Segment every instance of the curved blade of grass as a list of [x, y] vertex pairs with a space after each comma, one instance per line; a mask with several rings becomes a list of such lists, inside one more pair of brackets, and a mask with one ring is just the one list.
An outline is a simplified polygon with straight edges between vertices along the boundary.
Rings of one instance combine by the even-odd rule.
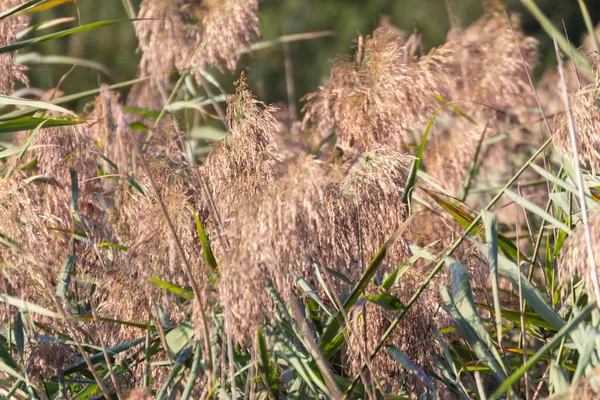
[[467, 342], [471, 347], [477, 356], [479, 360], [486, 364], [498, 379], [502, 381], [507, 377], [496, 361], [494, 357], [486, 346], [480, 339], [477, 334], [465, 319], [461, 315], [456, 306], [453, 299], [445, 287], [441, 287], [440, 290], [442, 298], [450, 314]]
[[556, 28], [552, 23], [544, 14], [536, 4], [534, 0], [521, 0], [521, 2], [534, 16], [549, 36], [556, 38], [558, 44], [565, 55], [573, 54], [574, 61], [581, 67], [587, 71], [591, 71], [591, 64], [578, 52], [573, 50], [575, 47], [571, 45], [559, 29]]
[[201, 221], [194, 209], [188, 204], [188, 208], [193, 215], [198, 234], [201, 244], [205, 261], [207, 265], [211, 270], [212, 274], [217, 271], [218, 265], [211, 247], [210, 241]]
[[436, 110], [436, 111], [430, 119], [427, 125], [413, 161], [404, 187], [402, 196], [401, 200], [403, 204], [407, 205], [410, 203], [410, 199], [409, 195], [413, 188], [416, 180], [417, 173], [420, 167], [427, 139], [435, 121], [440, 112], [447, 106], [452, 106], [450, 103], [446, 103], [445, 105]]
[[70, 65], [80, 66], [99, 71], [109, 77], [114, 76], [109, 69], [101, 63], [90, 60], [80, 58], [57, 55], [42, 55], [38, 53], [32, 52], [30, 53], [16, 55], [16, 62], [23, 64], [47, 64]]
[[178, 355], [168, 376], [163, 385], [157, 394], [155, 398], [159, 400], [164, 400], [167, 396], [167, 392], [169, 387], [173, 382], [178, 375], [180, 371], [183, 367], [192, 353], [192, 347], [188, 346]]
[[181, 396], [181, 400], [187, 400], [191, 394], [195, 385], [201, 369], [202, 359], [201, 355], [202, 349], [202, 345], [200, 341], [195, 341], [195, 348], [192, 363], [186, 384]]
[[[562, 328], [565, 323], [561, 317], [544, 298], [528, 279], [521, 274], [521, 282], [523, 297], [532, 308], [546, 321], [551, 324], [557, 329]], [[498, 264], [499, 272], [512, 283], [514, 287], [519, 287], [519, 270], [516, 264], [499, 254], [498, 257]], [[484, 256], [487, 256], [489, 252], [488, 246], [477, 243], [477, 245]]]
[[57, 319], [61, 319], [61, 316], [57, 313], [37, 305], [15, 297], [0, 293], [0, 302], [13, 306], [22, 310], [26, 310], [31, 313], [34, 313]]
[[97, 245], [98, 248], [107, 247], [114, 248], [123, 251], [127, 251], [128, 249], [126, 246], [111, 242], [102, 242]]
[[8, 96], [4, 95], [0, 95], [0, 105], [7, 106], [20, 106], [29, 107], [35, 109], [48, 110], [70, 115], [76, 117], [78, 116], [72, 111], [67, 109], [48, 102], [33, 100], [26, 99]]
[[[43, 123], [43, 128], [46, 128], [62, 126], [77, 125], [83, 123], [83, 120], [58, 119], [51, 119], [36, 117], [25, 117], [11, 120], [4, 122], [0, 122], [0, 133], [8, 133], [31, 130], [37, 128]], [[0, 152], [0, 157], [4, 157], [2, 156], [3, 152]], [[36, 110], [32, 110], [33, 113]]]
[[597, 54], [597, 56], [600, 55], [600, 44], [598, 41], [592, 20], [587, 7], [584, 0], [578, 0], [581, 11], [588, 31], [589, 37], [590, 37], [595, 50]]
[[323, 310], [329, 316], [333, 315], [332, 314], [331, 310], [327, 307], [319, 297], [314, 289], [310, 285], [309, 283], [304, 280], [301, 276], [296, 276], [296, 282], [298, 286], [302, 291], [316, 302]]
[[5, 363], [1, 360], [0, 361], [0, 371], [1, 371], [14, 378], [20, 381], [24, 381], [24, 379], [19, 372]]
[[26, 13], [34, 13], [48, 10], [64, 4], [73, 1], [71, 0], [47, 0], [47, 1], [37, 6], [30, 9], [26, 10]]
[[430, 379], [425, 375], [421, 369], [416, 366], [401, 350], [394, 346], [388, 346], [387, 348], [388, 352], [392, 358], [398, 362], [407, 372], [414, 375], [420, 379], [426, 386], [432, 390], [434, 390], [434, 386]]
[[[543, 328], [548, 330], [557, 331], [558, 329], [553, 325], [549, 323], [539, 316], [538, 314], [530, 312], [524, 312], [523, 315], [525, 323], [532, 326]], [[520, 325], [521, 312], [507, 309], [501, 309], [501, 316], [505, 319], [514, 323]], [[476, 306], [481, 309], [492, 312], [496, 311], [495, 310], [495, 306], [493, 307], [480, 303], [476, 303]]]
[[47, 29], [66, 23], [73, 22], [75, 19], [75, 17], [60, 17], [62, 18], [57, 18], [30, 25], [26, 28], [20, 31], [16, 35], [16, 39], [20, 40], [25, 37], [31, 33], [42, 30]]
[[265, 386], [272, 392], [277, 393], [278, 391], [277, 372], [276, 368], [273, 368], [273, 364], [270, 358], [268, 351], [267, 343], [261, 328], [259, 326], [257, 333], [258, 366], [258, 368], [261, 372], [261, 377]]
[[[573, 194], [578, 195], [579, 193], [578, 189], [574, 186], [568, 182], [559, 178], [540, 167], [532, 163], [532, 168], [545, 179], [549, 181], [559, 187]], [[586, 193], [586, 195], [589, 199], [593, 199], [590, 193]]]
[[50, 1], [51, 0], [31, 0], [15, 7], [9, 9], [1, 13], [0, 14], [0, 21], [6, 18], [19, 12], [33, 7], [38, 4]]
[[35, 138], [39, 133], [40, 130], [43, 126], [48, 120], [44, 120], [38, 125], [28, 137], [25, 143], [22, 147], [22, 150], [19, 155], [19, 160], [23, 160], [22, 159], [28, 150], [31, 145], [31, 144]]
[[164, 289], [169, 291], [187, 300], [191, 299], [193, 297], [193, 293], [178, 286], [169, 283], [163, 280], [156, 278], [152, 278], [147, 281], [153, 283], [159, 286]]
[[449, 257], [447, 257], [446, 262], [449, 266], [451, 279], [452, 299], [457, 310], [465, 321], [472, 329], [489, 351], [494, 357], [496, 362], [488, 365], [497, 376], [500, 374], [506, 376], [506, 370], [499, 353], [489, 334], [488, 330], [486, 329], [480, 316], [477, 311], [470, 284], [468, 275], [465, 266]]
[[[447, 211], [454, 217], [456, 221], [460, 223], [466, 230], [476, 219], [458, 206], [433, 192], [423, 188], [424, 191], [436, 201], [436, 203]], [[500, 249], [513, 259], [517, 259], [517, 249], [511, 240], [504, 236], [499, 234], [498, 237], [498, 245]], [[478, 235], [483, 226], [479, 220], [470, 232], [472, 236]], [[522, 252], [520, 255], [520, 260], [529, 260]]]
[[518, 382], [523, 375], [529, 370], [547, 353], [560, 344], [563, 338], [565, 337], [583, 321], [588, 318], [596, 307], [595, 303], [586, 306], [577, 317], [574, 318], [562, 327], [557, 334], [553, 337], [551, 341], [542, 346], [531, 358], [511, 375], [502, 382], [498, 388], [489, 398], [491, 400], [495, 400], [500, 399], [505, 392], [514, 384]]
[[90, 23], [73, 28], [42, 36], [30, 39], [20, 41], [4, 46], [0, 47], [0, 54], [12, 52], [20, 49], [41, 43], [71, 35], [77, 33], [88, 31], [101, 27], [108, 26], [124, 22], [130, 22], [133, 20], [127, 19], [121, 19], [117, 20], [107, 20]]
[[254, 43], [246, 48], [240, 49], [236, 51], [236, 55], [241, 55], [264, 49], [270, 48], [276, 45], [298, 41], [312, 40], [325, 37], [334, 36], [334, 32], [330, 31], [321, 31], [317, 32], [313, 32], [284, 35], [272, 40], [265, 41]]
[[207, 98], [204, 97], [187, 101], [182, 101], [174, 102], [170, 104], [165, 106], [165, 110], [172, 112], [178, 111], [186, 109], [195, 109], [201, 112], [205, 112], [204, 107], [212, 104], [215, 102], [223, 102], [227, 101], [228, 97], [227, 95], [218, 95], [213, 97]]
[[488, 257], [489, 261], [491, 282], [493, 297], [495, 316], [496, 327], [498, 338], [498, 344], [501, 345], [502, 331], [502, 316], [499, 292], [498, 252], [498, 235], [496, 223], [496, 217], [494, 213], [489, 211], [482, 211], [482, 218], [486, 233], [486, 242], [488, 243], [489, 247]]
[[505, 192], [508, 197], [520, 206], [524, 208], [550, 223], [556, 227], [562, 230], [568, 234], [572, 234], [573, 232], [568, 226], [554, 217], [538, 206], [523, 197], [512, 191], [507, 189]]
[[[57, 98], [49, 102], [50, 103], [55, 105], [68, 103], [89, 96], [94, 96], [100, 93], [102, 89], [98, 88], [99, 89], [93, 89]], [[22, 110], [17, 110], [0, 116], [1, 121], [7, 120], [28, 115], [36, 111], [36, 108], [26, 108]], [[107, 90], [114, 90], [130, 86], [136, 83], [146, 81], [152, 77], [149, 76], [139, 78], [107, 86]], [[127, 109], [131, 109], [131, 107], [127, 107]]]

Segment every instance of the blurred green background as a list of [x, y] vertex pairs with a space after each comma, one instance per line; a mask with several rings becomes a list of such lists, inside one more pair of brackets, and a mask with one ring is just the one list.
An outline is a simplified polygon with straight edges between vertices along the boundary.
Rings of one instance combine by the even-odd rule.
[[[262, 0], [260, 4], [261, 31], [265, 40], [287, 34], [326, 30], [333, 31], [336, 36], [289, 44], [289, 49], [293, 65], [297, 98], [316, 89], [328, 77], [332, 60], [339, 54], [350, 53], [357, 33], [370, 34], [382, 17], [388, 18], [392, 24], [407, 32], [417, 30], [422, 34], [424, 45], [428, 48], [443, 44], [450, 25], [445, 0]], [[35, 50], [46, 55], [67, 55], [101, 62], [113, 72], [110, 77], [84, 67], [78, 67], [62, 82], [62, 88], [67, 94], [98, 87], [101, 82], [113, 83], [135, 78], [139, 56], [136, 51], [137, 41], [131, 23], [122, 23], [39, 45]], [[286, 100], [283, 48], [278, 46], [243, 57], [239, 68], [247, 71], [253, 89], [262, 100], [271, 104]], [[536, 0], [537, 5], [560, 27], [563, 18], [571, 41], [579, 45], [586, 30], [576, 0]], [[77, 0], [83, 23], [109, 19], [126, 18], [122, 0]], [[504, 0], [508, 9], [521, 13], [524, 30], [537, 38], [542, 42], [543, 65], [547, 67], [555, 62], [550, 40], [541, 29], [539, 25], [518, 0]], [[36, 64], [31, 66], [31, 86], [47, 89], [55, 86], [64, 74], [69, 70], [69, 66]], [[462, 26], [466, 26], [482, 14], [482, 0], [449, 0]], [[75, 3], [70, 2], [39, 14], [34, 18], [41, 20], [77, 15]], [[600, 20], [600, 0], [586, 0], [594, 21]], [[220, 74], [221, 80], [227, 87], [240, 72]], [[64, 25], [54, 30], [65, 29], [68, 25]], [[139, 8], [139, 0], [133, 3]], [[68, 27], [77, 25], [73, 21]]]

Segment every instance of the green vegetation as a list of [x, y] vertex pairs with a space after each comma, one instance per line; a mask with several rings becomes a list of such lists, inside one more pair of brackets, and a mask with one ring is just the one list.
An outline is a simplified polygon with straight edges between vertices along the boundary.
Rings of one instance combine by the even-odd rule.
[[[234, 0], [125, 0], [104, 8], [86, 1], [8, 0], [0, 7], [0, 382], [1, 398], [75, 399], [92, 398], [137, 399], [246, 398], [592, 399], [600, 396], [600, 206], [599, 28], [594, 26], [595, 11], [580, 0], [576, 10], [587, 33], [579, 50], [542, 5], [530, 0], [505, 8], [500, 0], [485, 2], [483, 9], [471, 7], [472, 2], [447, 1], [443, 8], [416, 1], [413, 8], [401, 2], [326, 2]], [[533, 38], [527, 21], [535, 21], [547, 39]], [[400, 30], [412, 20], [423, 34]], [[344, 54], [326, 66], [323, 60], [335, 51]], [[553, 56], [559, 68], [541, 68]], [[295, 25], [278, 26], [277, 19], [295, 21]], [[277, 108], [257, 99], [277, 99]], [[447, 18], [446, 26], [424, 23]], [[527, 13], [523, 23], [511, 9]], [[373, 32], [356, 38], [356, 29]]]

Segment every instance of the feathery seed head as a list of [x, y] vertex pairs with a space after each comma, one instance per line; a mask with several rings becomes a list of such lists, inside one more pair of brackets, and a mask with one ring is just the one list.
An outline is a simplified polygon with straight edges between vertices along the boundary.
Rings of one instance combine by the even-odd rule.
[[[585, 231], [583, 223], [579, 223], [575, 229], [573, 234], [568, 237], [564, 245], [565, 251], [562, 252], [558, 262], [559, 281], [566, 291], [573, 277], [576, 276], [585, 281], [589, 292], [593, 294], [593, 288], [590, 266], [586, 244]], [[600, 208], [596, 207], [588, 211], [588, 219], [592, 242], [594, 259], [597, 264], [600, 259], [600, 247], [596, 244], [600, 243]]]
[[314, 123], [325, 137], [331, 131], [335, 131], [339, 141], [346, 145], [362, 148], [373, 148], [392, 136], [399, 136], [398, 130], [404, 125], [401, 113], [398, 109], [400, 104], [404, 104], [404, 96], [401, 83], [406, 80], [406, 68], [401, 62], [402, 51], [399, 43], [391, 37], [388, 32], [381, 28], [374, 32], [373, 37], [366, 40], [363, 50], [359, 42], [356, 58], [343, 58], [339, 64], [332, 69], [329, 83], [318, 92], [306, 96], [307, 102], [304, 108], [304, 127]]
[[[600, 89], [594, 84], [585, 87], [570, 97], [574, 128], [577, 135], [577, 144], [580, 161], [591, 168], [594, 173], [600, 172], [600, 140], [598, 132], [600, 132]], [[572, 146], [569, 131], [569, 126], [565, 115], [562, 114], [557, 117], [556, 128], [553, 133], [554, 143], [557, 148], [568, 158], [572, 158]]]
[[[120, 173], [126, 174], [135, 171], [137, 164], [136, 160], [137, 154], [134, 146], [138, 145], [141, 138], [137, 138], [135, 132], [128, 131], [130, 126], [119, 102], [118, 95], [110, 91], [104, 86], [101, 90], [101, 94], [96, 98], [94, 110], [88, 117], [90, 125], [90, 132], [100, 152], [106, 157], [116, 164]], [[137, 143], [131, 144], [132, 138], [139, 139]], [[105, 171], [109, 169], [108, 165], [104, 165]]]
[[188, 68], [192, 62], [199, 70], [212, 66], [234, 70], [239, 58], [238, 51], [247, 47], [259, 37], [258, 0], [230, 0], [203, 2], [201, 4], [185, 3], [181, 0], [144, 0], [141, 5], [138, 22], [136, 28], [140, 43], [139, 48], [142, 53], [140, 68], [147, 74], [168, 74], [173, 68], [182, 69]]
[[[9, 94], [13, 92], [15, 87], [15, 81], [19, 81], [24, 84], [28, 84], [28, 79], [25, 74], [26, 68], [25, 66], [16, 62], [16, 52], [0, 54], [0, 94]], [[15, 35], [29, 24], [30, 18], [27, 14], [22, 14], [17, 16], [13, 15], [4, 19], [0, 20], [0, 46], [5, 46], [17, 41]], [[10, 0], [0, 3], [0, 11], [5, 11], [17, 6], [25, 1], [20, 0]]]
[[276, 119], [272, 116], [276, 109], [255, 99], [247, 87], [244, 74], [237, 83], [236, 94], [228, 100], [227, 115], [229, 130], [225, 138], [213, 144], [212, 150], [206, 161], [206, 172], [214, 197], [218, 200], [216, 205], [222, 218], [226, 218], [239, 208], [240, 203], [246, 202], [271, 185], [277, 175], [280, 162], [275, 137], [278, 133]]

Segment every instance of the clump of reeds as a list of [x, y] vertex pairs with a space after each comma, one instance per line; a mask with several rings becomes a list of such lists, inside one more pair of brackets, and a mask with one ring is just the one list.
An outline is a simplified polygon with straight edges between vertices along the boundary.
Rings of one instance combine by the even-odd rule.
[[[594, 173], [600, 172], [600, 140], [598, 137], [598, 132], [600, 128], [600, 90], [597, 84], [591, 84], [578, 91], [574, 94], [569, 96], [569, 100], [573, 118], [574, 129], [576, 129], [578, 153], [580, 161], [591, 168]], [[556, 128], [553, 134], [554, 143], [568, 159], [572, 158], [572, 147], [571, 138], [569, 132], [569, 124], [565, 114], [560, 114], [557, 118]]]
[[343, 58], [332, 70], [329, 83], [318, 92], [308, 95], [305, 108], [304, 127], [314, 124], [325, 136], [333, 131], [342, 145], [369, 150], [377, 148], [381, 144], [393, 144], [396, 149], [402, 149], [412, 141], [413, 130], [428, 119], [424, 115], [429, 111], [435, 111], [435, 103], [434, 95], [444, 91], [444, 86], [449, 86], [448, 77], [447, 53], [443, 49], [433, 50], [430, 54], [415, 61], [413, 65], [407, 65], [407, 60], [411, 59], [411, 45], [401, 43], [382, 27], [363, 43], [361, 38], [354, 58]]
[[[560, 256], [558, 264], [559, 280], [563, 286], [564, 290], [567, 290], [569, 285], [572, 281], [573, 277], [578, 277], [586, 282], [587, 288], [593, 288], [591, 273], [598, 269], [591, 269], [590, 261], [588, 256], [586, 234], [585, 232], [586, 228], [582, 222], [574, 230], [574, 234], [567, 238], [564, 245], [565, 249]], [[600, 260], [600, 248], [596, 245], [600, 240], [600, 209], [597, 207], [588, 211], [588, 222], [592, 244], [593, 256], [596, 263]]]
[[[15, 59], [16, 52], [0, 54], [0, 94], [11, 94], [14, 90], [16, 80], [26, 84], [28, 83], [28, 78], [25, 73], [26, 69], [24, 65], [17, 63]], [[0, 21], [0, 45], [3, 46], [10, 44], [16, 41], [16, 34], [23, 29], [29, 24], [30, 18], [27, 14], [22, 14], [18, 15], [13, 15]], [[21, 0], [8, 0], [0, 3], [0, 11], [6, 11], [23, 3]]]
[[257, 0], [236, 0], [189, 2], [178, 0], [143, 0], [138, 17], [142, 20], [135, 25], [140, 44], [139, 48], [142, 53], [140, 68], [146, 74], [155, 74], [162, 75], [169, 74], [174, 69], [184, 69], [194, 66], [201, 70], [208, 66], [225, 67], [231, 70], [235, 69], [239, 58], [239, 51], [248, 47], [259, 35], [259, 27], [257, 14], [258, 4]]
[[255, 99], [247, 87], [245, 78], [243, 74], [237, 84], [236, 94], [228, 100], [227, 115], [227, 123], [229, 130], [225, 138], [215, 143], [205, 163], [205, 170], [213, 196], [217, 199], [216, 208], [223, 218], [227, 218], [240, 208], [240, 204], [247, 202], [264, 190], [272, 185], [278, 174], [280, 160], [275, 138], [278, 133], [276, 121], [272, 114], [277, 110]]

